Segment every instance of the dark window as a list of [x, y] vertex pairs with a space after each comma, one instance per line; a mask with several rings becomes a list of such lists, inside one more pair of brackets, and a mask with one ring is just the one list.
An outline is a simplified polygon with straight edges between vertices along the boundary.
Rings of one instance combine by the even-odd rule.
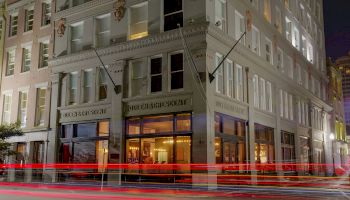
[[164, 31], [166, 31], [178, 28], [178, 25], [179, 23], [182, 28], [183, 24], [183, 17], [182, 4], [182, 0], [164, 0]]
[[162, 91], [162, 58], [155, 58], [151, 59], [151, 93], [156, 92]]
[[72, 138], [73, 136], [73, 125], [64, 125], [62, 129], [62, 133], [61, 137], [64, 138]]
[[74, 137], [96, 137], [96, 123], [88, 123], [84, 124], [80, 124], [76, 125], [77, 127], [76, 136]]
[[34, 142], [33, 159], [33, 163], [43, 163], [44, 153], [44, 142], [40, 141], [36, 141], [38, 142]]
[[171, 55], [171, 76], [171, 89], [179, 89], [183, 88], [183, 54], [181, 53], [177, 53], [179, 54], [175, 54]]

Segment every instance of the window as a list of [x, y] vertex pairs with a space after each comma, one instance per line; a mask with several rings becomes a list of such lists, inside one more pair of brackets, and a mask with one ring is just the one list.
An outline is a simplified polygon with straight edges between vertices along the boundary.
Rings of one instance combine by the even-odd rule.
[[301, 66], [298, 64], [296, 64], [296, 71], [297, 75], [296, 80], [299, 85], [300, 85], [304, 84], [302, 82], [302, 72], [301, 74], [302, 70], [301, 72]]
[[[33, 145], [33, 162], [31, 163], [37, 163], [35, 164], [42, 163], [44, 162], [44, 142], [42, 141], [35, 141]], [[35, 172], [37, 171], [33, 170], [35, 175], [39, 175], [40, 174], [35, 174]]]
[[285, 90], [284, 92], [284, 118], [287, 119], [289, 118], [289, 108], [288, 99], [289, 101], [288, 97], [288, 94]]
[[259, 93], [260, 91], [259, 95], [260, 101], [259, 100], [260, 109], [265, 110], [266, 110], [266, 97], [265, 84], [265, 80], [262, 78], [260, 78], [259, 81]]
[[259, 0], [250, 0], [250, 2], [254, 8], [255, 7], [257, 10], [259, 7]]
[[43, 68], [48, 67], [49, 51], [49, 46], [48, 42], [42, 42], [44, 43], [40, 43], [40, 59], [39, 68]]
[[5, 124], [9, 124], [11, 120], [11, 111], [12, 95], [10, 94], [4, 94], [3, 99], [3, 106], [2, 123]]
[[311, 17], [308, 12], [307, 17], [307, 29], [309, 32], [310, 34], [311, 32], [312, 22], [311, 21]]
[[131, 79], [131, 96], [139, 96], [144, 95], [146, 94], [145, 81], [147, 77], [147, 64], [145, 59], [140, 59], [130, 62], [131, 66], [131, 74], [132, 72]]
[[303, 56], [306, 58], [307, 58], [307, 42], [305, 36], [302, 36], [302, 48], [301, 48]]
[[284, 117], [284, 99], [283, 90], [280, 90], [280, 103], [279, 101], [280, 105], [280, 117]]
[[270, 0], [264, 0], [264, 16], [267, 21], [271, 23], [271, 13]]
[[255, 162], [259, 164], [274, 163], [274, 129], [269, 127], [267, 127], [257, 124], [255, 124]]
[[22, 60], [22, 67], [21, 72], [26, 72], [30, 70], [31, 66], [31, 45], [30, 47], [26, 47], [22, 49], [23, 53]]
[[10, 18], [10, 26], [9, 35], [10, 37], [13, 36], [17, 35], [18, 27], [18, 14], [16, 15], [11, 15]]
[[286, 23], [286, 39], [290, 42], [292, 42], [292, 23], [290, 19], [286, 17], [285, 19]]
[[226, 12], [226, 0], [215, 0], [215, 24], [219, 29], [224, 30], [226, 29], [226, 24], [225, 20]]
[[289, 56], [287, 56], [286, 63], [286, 70], [288, 74], [288, 77], [292, 79], [293, 79], [294, 74], [293, 72], [294, 70], [293, 65], [293, 61], [291, 57]]
[[178, 23], [182, 28], [183, 24], [183, 14], [182, 1], [184, 0], [173, 0], [171, 1], [165, 0], [163, 1], [164, 7], [164, 31], [168, 31], [173, 29], [177, 29], [178, 27]]
[[104, 47], [109, 45], [110, 43], [110, 17], [111, 19], [110, 14], [105, 14], [107, 15], [104, 15], [96, 17], [95, 22], [95, 29], [96, 33], [95, 37], [95, 46], [98, 47]]
[[301, 108], [302, 104], [301, 106], [301, 100], [298, 100], [298, 123], [301, 124], [302, 124], [302, 106]]
[[236, 94], [236, 99], [240, 101], [243, 101], [243, 70], [241, 65], [236, 64], [235, 71], [236, 69], [235, 73], [236, 77], [235, 76]]
[[225, 67], [226, 83], [226, 92], [227, 96], [231, 97], [232, 99], [234, 96], [234, 77], [233, 70], [234, 72], [233, 63], [231, 60], [226, 60], [225, 63]]
[[6, 76], [9, 76], [14, 74], [15, 60], [15, 49], [11, 49], [13, 50], [9, 50], [7, 53], [7, 61]]
[[107, 81], [107, 75], [105, 69], [103, 67], [99, 67], [101, 68], [98, 68], [98, 75], [99, 73], [98, 78], [98, 100], [105, 100], [107, 97], [107, 93], [108, 89], [107, 91], [108, 86]]
[[83, 22], [79, 22], [79, 23], [72, 25], [71, 26], [71, 52], [74, 53], [82, 50], [83, 48], [83, 27], [84, 23]]
[[69, 105], [75, 104], [77, 101], [77, 97], [78, 81], [78, 73], [76, 72], [72, 72], [71, 74], [70, 72], [69, 79]]
[[29, 9], [25, 10], [25, 32], [33, 30], [34, 14], [34, 9]]
[[292, 44], [295, 48], [299, 50], [300, 42], [299, 30], [298, 29], [295, 25], [293, 28], [292, 38], [293, 36], [292, 40]]
[[276, 13], [276, 17], [275, 21], [276, 20], [275, 24], [275, 28], [281, 33], [282, 33], [282, 17], [281, 10], [277, 7], [276, 6], [276, 11], [275, 15]]
[[42, 26], [49, 25], [51, 21], [51, 3], [49, 0], [48, 2], [42, 3]]
[[83, 102], [86, 103], [91, 102], [92, 100], [92, 88], [93, 80], [92, 69], [88, 69], [83, 71]]
[[153, 93], [162, 91], [162, 57], [153, 57], [155, 58], [151, 58], [150, 65], [150, 92]]
[[130, 40], [137, 39], [144, 37], [148, 35], [148, 1], [141, 3], [130, 7], [130, 11], [129, 30], [129, 38]]
[[284, 0], [284, 2], [285, 8], [289, 10], [290, 8], [290, 0]]
[[272, 90], [271, 82], [267, 81], [266, 82], [266, 109], [267, 111], [272, 112], [272, 103], [273, 99]]
[[307, 60], [312, 63], [313, 63], [313, 47], [311, 43], [309, 41], [307, 44]]
[[254, 92], [253, 90], [254, 94], [254, 107], [259, 108], [259, 79], [257, 75], [254, 75], [253, 78], [253, 88]]
[[282, 49], [278, 48], [277, 49], [277, 69], [281, 70], [282, 73], [284, 73], [283, 57], [283, 53]]
[[265, 38], [266, 43], [265, 44], [265, 57], [266, 61], [270, 63], [271, 64], [273, 64], [273, 60], [272, 49], [272, 44], [271, 40], [270, 40], [267, 38]]
[[46, 92], [46, 88], [37, 88], [36, 106], [36, 112], [35, 125], [38, 126], [43, 126], [45, 121], [45, 108]]
[[184, 74], [183, 61], [183, 53], [175, 53], [170, 55], [170, 75], [171, 81], [170, 88], [171, 90], [182, 89], [184, 85], [184, 81], [183, 78]]
[[252, 51], [259, 55], [260, 55], [260, 34], [259, 30], [255, 27], [253, 25], [252, 32]]
[[18, 113], [18, 117], [17, 119], [20, 123], [22, 128], [26, 126], [27, 118], [27, 108], [28, 96], [28, 92], [24, 91], [20, 91], [22, 92], [19, 92], [19, 98]]
[[289, 133], [287, 132], [281, 131], [281, 139], [282, 155], [282, 159], [284, 163], [296, 162], [295, 161], [296, 158], [295, 153], [295, 140], [294, 135], [293, 133]]
[[303, 69], [303, 84], [305, 89], [308, 89], [310, 87], [308, 85], [309, 75], [307, 70]]
[[289, 105], [288, 108], [289, 106], [289, 118], [290, 120], [294, 120], [293, 104], [293, 96], [289, 94], [289, 103], [288, 101]]
[[[242, 15], [237, 11], [235, 11], [235, 39], [238, 40], [239, 40], [239, 39], [243, 34], [245, 30], [245, 21], [243, 15]], [[245, 37], [243, 37], [240, 42], [243, 44], [245, 43]]]

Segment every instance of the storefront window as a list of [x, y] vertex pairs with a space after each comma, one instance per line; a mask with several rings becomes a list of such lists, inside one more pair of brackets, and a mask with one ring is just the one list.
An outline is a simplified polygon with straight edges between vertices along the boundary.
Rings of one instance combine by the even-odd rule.
[[164, 116], [159, 116], [145, 117], [143, 120], [143, 134], [147, 134], [164, 133], [169, 133], [173, 132], [173, 116], [171, 115], [166, 115]]
[[273, 163], [274, 161], [274, 138], [273, 133], [274, 135], [274, 130], [271, 128], [267, 127], [257, 124], [255, 124], [255, 161], [262, 164], [269, 163]]
[[72, 138], [73, 136], [73, 125], [64, 125], [62, 129], [62, 138]]
[[216, 163], [222, 163], [222, 158], [221, 147], [222, 149], [221, 139], [220, 137], [216, 137], [215, 140], [215, 151]]
[[[176, 157], [175, 158], [175, 162], [178, 164], [190, 164], [191, 162], [191, 137], [189, 136], [180, 136], [176, 137], [176, 148], [175, 153]], [[190, 173], [190, 166], [186, 165], [180, 165], [178, 170], [175, 172], [180, 173]]]
[[99, 167], [98, 168], [98, 172], [104, 172], [106, 168], [106, 166], [108, 162], [108, 141], [106, 140], [101, 140], [96, 142], [96, 160]]
[[91, 141], [87, 142], [75, 142], [73, 146], [73, 163], [95, 163], [96, 161], [96, 142], [94, 141]]
[[242, 137], [246, 136], [245, 135], [245, 123], [243, 122], [236, 122], [236, 127], [237, 125], [236, 130], [237, 130], [236, 135]]
[[233, 118], [225, 117], [223, 117], [223, 133], [225, 134], [234, 135], [235, 133], [235, 122]]
[[176, 119], [176, 131], [181, 132], [186, 132], [191, 131], [191, 115], [187, 113], [185, 114], [177, 114]]
[[103, 122], [99, 122], [98, 125], [99, 129], [98, 134], [98, 136], [102, 137], [100, 136], [109, 136], [109, 121], [101, 121]]
[[127, 133], [130, 135], [139, 135], [140, 133], [140, 126], [141, 122], [140, 118], [132, 118], [127, 121]]
[[95, 137], [97, 135], [96, 132], [96, 123], [87, 123], [83, 124], [78, 124], [74, 126], [77, 126], [77, 131], [74, 133], [76, 134], [75, 137]]
[[141, 140], [141, 147], [142, 163], [147, 164], [162, 164], [173, 163], [173, 158], [174, 160], [173, 153], [173, 147], [174, 141], [172, 137], [162, 137], [158, 138], [146, 138]]
[[139, 152], [140, 140], [138, 139], [128, 139], [126, 143], [126, 157], [127, 163], [129, 163], [134, 164], [139, 163]]

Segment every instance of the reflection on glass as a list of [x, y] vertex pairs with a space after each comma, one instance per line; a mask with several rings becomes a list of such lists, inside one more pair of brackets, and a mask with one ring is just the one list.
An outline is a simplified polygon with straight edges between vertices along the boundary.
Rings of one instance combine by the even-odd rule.
[[221, 133], [220, 120], [220, 116], [221, 115], [215, 114], [215, 132], [217, 133]]
[[216, 137], [215, 140], [215, 150], [216, 164], [218, 164], [222, 163], [222, 153], [221, 151], [222, 147], [221, 143], [221, 139], [220, 137]]
[[96, 142], [96, 157], [97, 163], [99, 167], [98, 168], [98, 172], [105, 172], [106, 166], [108, 162], [108, 140], [101, 140]]
[[[189, 136], [179, 136], [177, 137], [176, 138], [176, 153], [175, 151], [176, 158], [175, 160], [176, 164], [190, 164], [191, 162], [191, 137]], [[177, 173], [190, 173], [190, 166], [186, 165], [180, 165], [180, 169], [177, 170]]]
[[133, 164], [138, 163], [139, 163], [139, 151], [140, 143], [139, 139], [128, 139], [126, 142], [126, 148], [127, 152], [126, 155], [126, 159], [127, 163]]
[[98, 135], [101, 136], [109, 136], [109, 121], [101, 121], [103, 122], [99, 122], [99, 130]]
[[241, 137], [245, 136], [245, 123], [244, 122], [240, 122], [240, 121], [236, 123], [237, 125], [236, 129], [237, 127], [237, 136], [241, 136]]
[[16, 158], [16, 162], [20, 164], [24, 164], [25, 162], [25, 156], [26, 144], [24, 143], [18, 143], [17, 145]]
[[177, 116], [176, 127], [176, 131], [181, 132], [190, 131], [191, 129], [191, 114], [185, 113], [187, 114], [178, 114]]
[[230, 162], [229, 158], [230, 160], [230, 143], [226, 142], [224, 142], [224, 151], [223, 149], [224, 155], [224, 163], [228, 163]]
[[159, 116], [145, 117], [143, 121], [143, 133], [146, 134], [165, 133], [169, 133], [173, 132], [173, 116], [171, 115], [166, 115], [164, 116]]
[[234, 135], [235, 131], [235, 122], [233, 118], [228, 117], [224, 116], [222, 119], [223, 127], [223, 133], [226, 134], [230, 135]]
[[140, 118], [131, 118], [133, 119], [128, 119], [127, 122], [128, 134], [131, 135], [136, 135], [140, 134], [140, 125], [141, 121]]
[[64, 125], [62, 131], [62, 138], [72, 138], [73, 136], [73, 125]]
[[236, 152], [237, 154], [236, 149], [236, 144], [232, 144], [231, 142], [231, 163], [237, 163], [236, 158]]
[[77, 130], [75, 138], [76, 137], [96, 137], [96, 123], [86, 123], [84, 124], [77, 124], [76, 127], [77, 125]]
[[73, 163], [95, 163], [96, 161], [96, 145], [95, 141], [90, 141], [86, 142], [75, 142], [73, 146]]

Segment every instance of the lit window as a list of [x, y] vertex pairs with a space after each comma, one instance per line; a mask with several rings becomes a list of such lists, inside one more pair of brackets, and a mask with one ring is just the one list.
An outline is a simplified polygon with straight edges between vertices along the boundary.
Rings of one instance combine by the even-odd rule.
[[144, 37], [148, 35], [148, 1], [141, 3], [130, 7], [130, 11], [129, 30], [129, 38], [130, 40], [137, 39]]
[[28, 92], [22, 91], [20, 92], [19, 93], [19, 101], [18, 116], [17, 118], [21, 125], [21, 127], [25, 127], [26, 126], [27, 118], [27, 108], [28, 96]]
[[172, 133], [173, 131], [173, 116], [171, 115], [163, 115], [165, 116], [144, 117], [143, 120], [143, 134], [147, 134], [164, 133]]
[[49, 0], [48, 2], [42, 3], [42, 26], [49, 25], [51, 21], [51, 3]]
[[271, 23], [271, 13], [270, 0], [264, 0], [264, 16], [267, 21]]
[[7, 63], [6, 72], [6, 76], [9, 76], [14, 74], [15, 60], [15, 49], [11, 49], [13, 50], [9, 50], [7, 53]]
[[37, 88], [36, 108], [36, 123], [35, 121], [36, 126], [42, 126], [44, 125], [45, 117], [45, 108], [46, 92], [46, 88]]
[[26, 47], [24, 48], [23, 49], [22, 65], [21, 73], [22, 72], [26, 72], [30, 70], [31, 66], [31, 47]]
[[5, 124], [9, 124], [11, 119], [11, 111], [12, 95], [10, 94], [4, 94], [3, 99], [3, 108], [2, 123]]
[[107, 91], [108, 85], [107, 78], [107, 74], [104, 68], [102, 67], [100, 67], [98, 71], [98, 100], [105, 100], [107, 97]]
[[167, 0], [163, 0], [164, 8], [164, 31], [166, 31], [179, 28], [178, 27], [178, 25], [183, 26], [183, 14], [182, 1], [184, 0], [173, 0], [171, 1]]
[[110, 14], [106, 14], [98, 17], [96, 17], [95, 22], [96, 35], [95, 42], [95, 46], [98, 47], [104, 47], [109, 45], [110, 43], [110, 17], [111, 19]]
[[27, 9], [29, 10], [25, 10], [25, 32], [28, 31], [29, 31], [33, 30], [34, 14], [34, 9]]

